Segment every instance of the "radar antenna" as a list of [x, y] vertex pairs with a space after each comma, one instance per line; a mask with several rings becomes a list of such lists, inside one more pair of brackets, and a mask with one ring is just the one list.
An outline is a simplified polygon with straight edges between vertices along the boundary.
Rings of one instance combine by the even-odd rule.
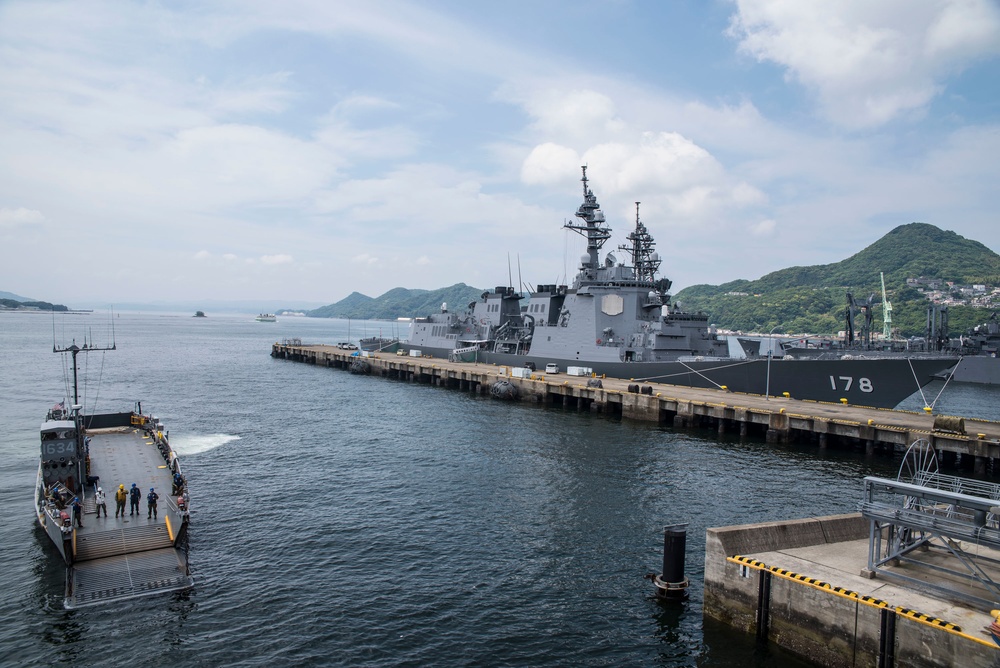
[[661, 261], [658, 255], [654, 251], [656, 244], [639, 217], [639, 208], [640, 202], [636, 201], [636, 209], [635, 230], [628, 235], [627, 239], [631, 242], [631, 246], [621, 245], [619, 249], [630, 253], [638, 282], [653, 283]]
[[79, 406], [78, 372], [77, 356], [81, 352], [104, 351], [116, 350], [116, 342], [114, 338], [113, 319], [112, 322], [112, 342], [110, 346], [97, 346], [92, 341], [88, 342], [85, 337], [83, 347], [77, 346], [74, 339], [71, 345], [67, 347], [58, 347], [53, 340], [53, 353], [70, 353], [73, 367], [73, 406]]
[[583, 175], [582, 179], [584, 200], [574, 216], [583, 220], [586, 224], [575, 224], [571, 222], [565, 222], [564, 227], [570, 229], [587, 238], [587, 252], [589, 256], [587, 267], [593, 269], [598, 268], [598, 256], [600, 248], [611, 236], [611, 230], [605, 224], [605, 218], [596, 197], [588, 187], [588, 181], [586, 173], [587, 167], [582, 165]]

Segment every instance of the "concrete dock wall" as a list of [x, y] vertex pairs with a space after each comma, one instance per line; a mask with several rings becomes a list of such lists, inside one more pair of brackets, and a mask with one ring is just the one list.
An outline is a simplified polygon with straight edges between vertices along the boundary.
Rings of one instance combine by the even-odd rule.
[[577, 410], [598, 412], [683, 428], [699, 428], [764, 438], [769, 442], [810, 442], [821, 448], [834, 445], [864, 449], [866, 454], [890, 453], [904, 449], [919, 438], [928, 440], [946, 466], [973, 469], [977, 475], [1000, 474], [1000, 422], [965, 419], [967, 434], [934, 429], [935, 415], [791, 399], [732, 393], [727, 391], [652, 383], [637, 385], [626, 379], [601, 378], [602, 387], [589, 386], [585, 377], [532, 373], [528, 378], [512, 376], [510, 368], [484, 364], [453, 362], [431, 358], [379, 354], [359, 359], [354, 352], [332, 346], [274, 343], [270, 354], [276, 358], [348, 370], [358, 361], [373, 375], [488, 395], [492, 385], [502, 379], [517, 389], [517, 400], [555, 405]]
[[744, 570], [744, 576], [740, 577], [740, 567], [726, 561], [729, 556], [744, 555], [865, 538], [868, 534], [868, 523], [858, 514], [708, 529], [706, 535], [705, 576], [705, 606], [706, 614], [748, 632], [755, 632], [759, 593], [758, 579], [755, 572]]
[[[764, 563], [749, 555], [774, 554], [786, 550], [822, 546], [835, 556], [839, 545], [868, 538], [869, 524], [860, 514], [845, 515], [709, 529], [706, 536], [704, 614], [784, 648], [822, 666], [958, 666], [983, 667], [1000, 665], [1000, 649], [978, 628], [966, 629], [845, 587]], [[860, 590], [856, 582], [871, 582], [873, 591], [880, 583], [859, 578], [863, 564], [858, 564], [858, 576], [844, 579]], [[908, 598], [921, 597], [911, 591]]]

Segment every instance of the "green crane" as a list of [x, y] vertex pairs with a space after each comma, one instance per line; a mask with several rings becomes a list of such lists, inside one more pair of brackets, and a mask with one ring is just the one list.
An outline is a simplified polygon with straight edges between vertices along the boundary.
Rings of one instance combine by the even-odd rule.
[[892, 329], [891, 325], [892, 321], [892, 306], [887, 298], [884, 277], [884, 273], [880, 272], [883, 304], [883, 340], [888, 341], [892, 339]]

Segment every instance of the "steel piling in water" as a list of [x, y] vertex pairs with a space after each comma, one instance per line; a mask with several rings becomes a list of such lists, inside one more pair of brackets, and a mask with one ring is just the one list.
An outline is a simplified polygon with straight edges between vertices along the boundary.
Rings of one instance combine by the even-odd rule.
[[667, 600], [676, 601], [686, 600], [688, 596], [689, 580], [684, 576], [685, 568], [686, 534], [688, 523], [664, 526], [664, 545], [663, 552], [662, 573], [652, 579], [657, 589], [656, 593], [658, 598]]

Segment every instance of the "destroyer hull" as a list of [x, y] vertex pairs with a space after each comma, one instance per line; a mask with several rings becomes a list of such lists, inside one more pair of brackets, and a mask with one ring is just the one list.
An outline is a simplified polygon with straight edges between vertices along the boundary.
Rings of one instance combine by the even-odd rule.
[[[1000, 358], [987, 355], [975, 355], [961, 358], [958, 362], [951, 377], [951, 381], [981, 384], [991, 384], [996, 385], [1000, 384]], [[947, 373], [941, 375], [947, 378]]]
[[[638, 383], [654, 383], [712, 389], [724, 388], [733, 392], [777, 396], [787, 393], [791, 398], [836, 403], [846, 399], [849, 404], [885, 408], [895, 407], [954, 364], [954, 360], [946, 358], [913, 358], [836, 360], [784, 359], [733, 359], [723, 358], [686, 361], [636, 362], [598, 362], [575, 358], [559, 358], [478, 351], [475, 362], [515, 367], [534, 364], [538, 374], [549, 363], [556, 363], [564, 373], [569, 366], [587, 367], [596, 375], [633, 380]], [[420, 347], [421, 354], [445, 358], [450, 354], [450, 349]]]

